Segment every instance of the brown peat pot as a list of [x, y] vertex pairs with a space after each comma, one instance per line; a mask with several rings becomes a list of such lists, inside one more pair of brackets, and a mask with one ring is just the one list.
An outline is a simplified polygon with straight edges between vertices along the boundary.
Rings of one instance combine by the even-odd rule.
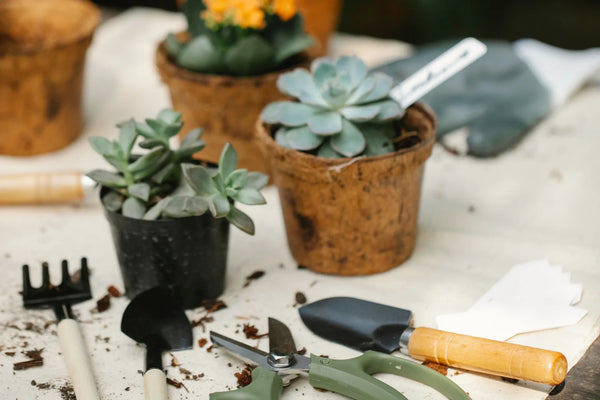
[[[202, 160], [218, 163], [223, 146], [229, 141], [238, 152], [240, 168], [244, 168], [269, 174], [268, 162], [263, 158], [254, 138], [254, 124], [263, 108], [269, 103], [284, 98], [277, 88], [276, 83], [279, 75], [296, 67], [305, 67], [309, 65], [307, 56], [299, 57], [298, 61], [280, 71], [273, 72], [257, 76], [240, 77], [205, 74], [195, 72], [179, 67], [170, 60], [163, 41], [159, 46], [156, 55], [156, 62], [161, 78], [169, 87], [173, 108], [182, 112], [185, 125], [180, 134], [181, 140], [189, 130], [198, 127], [204, 128], [203, 138], [207, 144], [200, 154]], [[180, 38], [185, 36], [180, 33]]]
[[342, 0], [296, 0], [297, 10], [303, 15], [305, 23], [305, 29], [308, 34], [314, 37], [317, 43], [309, 51], [310, 55], [316, 57], [322, 56], [326, 54], [328, 49], [328, 42], [331, 35], [337, 28], [343, 2]]
[[0, 5], [0, 154], [25, 156], [53, 151], [62, 148], [77, 138], [82, 128], [82, 94], [83, 74], [86, 51], [91, 42], [94, 31], [100, 21], [100, 13], [92, 3], [82, 0], [1, 0]]
[[257, 137], [263, 151], [269, 158], [271, 165], [271, 176], [278, 188], [290, 250], [296, 261], [301, 265], [320, 273], [344, 275], [361, 275], [382, 272], [398, 266], [410, 256], [414, 248], [424, 164], [434, 147], [437, 122], [432, 110], [420, 104], [415, 104], [408, 109], [405, 115], [398, 123], [397, 152], [374, 157], [332, 159], [315, 156], [280, 146], [274, 141], [270, 127], [259, 121], [256, 125]]

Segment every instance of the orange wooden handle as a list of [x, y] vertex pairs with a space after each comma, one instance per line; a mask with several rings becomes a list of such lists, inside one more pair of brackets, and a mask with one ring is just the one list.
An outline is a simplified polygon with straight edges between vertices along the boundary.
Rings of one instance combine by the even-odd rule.
[[84, 189], [82, 185], [82, 174], [79, 172], [56, 172], [54, 173], [42, 173], [28, 174], [8, 175], [0, 176], [0, 204], [31, 204], [54, 203], [77, 200], [83, 198], [84, 194]]
[[418, 327], [410, 336], [408, 347], [408, 351], [411, 357], [420, 360], [425, 360], [458, 368], [518, 379], [556, 385], [564, 381], [567, 371], [567, 362], [565, 357], [562, 353], [541, 349], [441, 331], [435, 329]]

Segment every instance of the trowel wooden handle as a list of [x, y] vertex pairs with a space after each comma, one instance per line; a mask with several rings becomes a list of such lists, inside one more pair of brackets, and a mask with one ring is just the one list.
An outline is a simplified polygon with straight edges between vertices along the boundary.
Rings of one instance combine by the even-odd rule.
[[82, 182], [83, 177], [81, 172], [55, 172], [53, 173], [40, 173], [9, 175], [0, 175], [0, 205], [5, 204], [31, 204], [54, 203], [64, 202], [77, 200], [83, 198], [85, 192]]
[[58, 337], [62, 353], [69, 372], [77, 400], [100, 400], [96, 385], [91, 362], [80, 330], [76, 321], [72, 319], [64, 319], [58, 323]]
[[458, 368], [506, 377], [556, 385], [564, 381], [567, 371], [567, 361], [562, 353], [503, 342], [452, 333], [429, 328], [418, 327], [410, 335], [408, 343], [408, 351], [411, 357], [420, 360], [425, 360]]
[[145, 400], [168, 400], [167, 387], [166, 376], [163, 371], [159, 369], [154, 368], [146, 371], [144, 375], [144, 386]]

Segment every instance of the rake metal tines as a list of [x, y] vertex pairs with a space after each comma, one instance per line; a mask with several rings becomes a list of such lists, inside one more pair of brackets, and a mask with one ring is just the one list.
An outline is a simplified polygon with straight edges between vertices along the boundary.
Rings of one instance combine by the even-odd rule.
[[89, 272], [86, 258], [82, 258], [81, 262], [80, 279], [74, 282], [69, 273], [67, 260], [63, 260], [61, 264], [62, 268], [62, 280], [60, 285], [53, 285], [50, 281], [49, 267], [47, 262], [42, 263], [42, 283], [40, 287], [35, 288], [31, 286], [29, 271], [29, 265], [23, 265], [22, 269], [23, 277], [23, 303], [25, 308], [54, 308], [58, 318], [72, 318], [70, 307], [71, 304], [78, 303], [92, 298], [89, 280]]

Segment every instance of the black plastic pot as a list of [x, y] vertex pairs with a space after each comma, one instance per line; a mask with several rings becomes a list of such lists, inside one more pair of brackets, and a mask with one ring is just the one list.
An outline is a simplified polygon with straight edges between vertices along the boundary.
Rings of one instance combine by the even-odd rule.
[[150, 221], [126, 217], [120, 214], [104, 209], [106, 218], [109, 222], [127, 296], [131, 298], [140, 293], [155, 286], [167, 286], [173, 289], [174, 293], [179, 295], [185, 309], [199, 307], [204, 299], [216, 299], [224, 290], [229, 233], [229, 223], [225, 218], [215, 219], [208, 213], [202, 216]]

